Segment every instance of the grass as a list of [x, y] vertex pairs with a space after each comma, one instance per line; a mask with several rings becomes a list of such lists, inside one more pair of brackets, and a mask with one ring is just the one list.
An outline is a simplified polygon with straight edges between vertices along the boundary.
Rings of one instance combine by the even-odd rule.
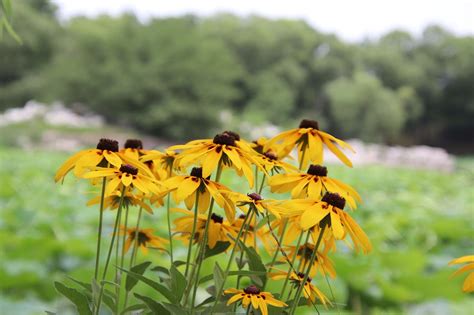
[[[449, 275], [455, 270], [446, 264], [453, 258], [472, 253], [473, 243], [474, 159], [462, 159], [454, 173], [445, 173], [373, 166], [350, 169], [340, 166], [329, 167], [329, 175], [340, 179], [357, 188], [364, 200], [363, 205], [353, 214], [373, 242], [374, 250], [369, 256], [355, 255], [342, 244], [338, 246], [338, 253], [333, 256], [339, 278], [330, 281], [335, 300], [363, 313], [368, 307], [378, 314], [391, 311], [411, 313], [416, 307], [428, 307], [433, 303], [443, 302], [450, 314], [466, 314], [473, 306], [473, 301], [460, 291], [464, 275], [450, 280]], [[68, 305], [53, 289], [53, 280], [64, 280], [66, 275], [87, 281], [93, 273], [97, 216], [96, 208], [86, 207], [85, 203], [93, 196], [93, 191], [83, 182], [68, 177], [63, 185], [56, 185], [52, 178], [56, 169], [66, 158], [66, 154], [41, 151], [25, 151], [0, 148], [0, 308], [8, 314], [44, 314], [44, 310], [64, 310]], [[157, 209], [154, 216], [146, 216], [145, 226], [155, 228], [166, 238], [164, 210]], [[160, 252], [150, 252], [147, 258], [157, 264], [167, 262], [167, 256]], [[315, 283], [331, 297], [325, 279], [317, 278]], [[111, 232], [112, 214], [106, 213], [106, 239]], [[224, 179], [230, 185], [237, 186], [235, 178], [226, 173]], [[211, 261], [203, 270], [203, 275], [212, 273]], [[269, 287], [276, 291], [281, 284], [275, 284]]]

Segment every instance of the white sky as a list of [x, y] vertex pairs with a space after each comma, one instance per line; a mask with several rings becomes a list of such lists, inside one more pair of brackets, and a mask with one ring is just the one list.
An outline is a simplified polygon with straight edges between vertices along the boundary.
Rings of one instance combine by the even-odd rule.
[[320, 31], [335, 33], [346, 40], [355, 41], [361, 40], [367, 37], [373, 38], [396, 28], [401, 28], [415, 34], [420, 34], [424, 27], [430, 24], [439, 24], [457, 34], [468, 35], [474, 35], [474, 0], [341, 0], [241, 0], [135, 0], [52, 0], [58, 5], [61, 18], [66, 18], [77, 15], [95, 16], [104, 13], [116, 15], [126, 11], [131, 11], [144, 20], [153, 16], [174, 16], [189, 13], [205, 16], [220, 12], [226, 12], [241, 15], [256, 14], [271, 18], [292, 18], [303, 19]]

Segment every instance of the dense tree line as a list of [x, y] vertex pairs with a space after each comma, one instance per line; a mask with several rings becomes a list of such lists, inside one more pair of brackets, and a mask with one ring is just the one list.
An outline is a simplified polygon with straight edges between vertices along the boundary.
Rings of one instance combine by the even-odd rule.
[[47, 0], [26, 0], [15, 3], [13, 25], [23, 41], [23, 46], [5, 36], [0, 43], [0, 109], [24, 104], [29, 98], [44, 101], [62, 100], [69, 105], [80, 103], [105, 116], [111, 123], [131, 125], [147, 133], [180, 140], [209, 135], [221, 128], [223, 112], [233, 114], [228, 126], [237, 130], [244, 119], [252, 125], [269, 123], [287, 127], [293, 125], [303, 116], [318, 119], [324, 128], [343, 137], [359, 137], [368, 141], [408, 144], [422, 143], [447, 147], [455, 151], [466, 147], [473, 135], [474, 107], [474, 36], [457, 37], [441, 27], [429, 26], [418, 38], [404, 31], [393, 31], [375, 41], [347, 43], [332, 35], [319, 32], [303, 21], [289, 20], [272, 20], [256, 16], [240, 17], [224, 14], [206, 18], [187, 16], [172, 18], [157, 18], [144, 22], [129, 13], [118, 17], [101, 16], [96, 18], [79, 17], [60, 23], [55, 14], [55, 7]]

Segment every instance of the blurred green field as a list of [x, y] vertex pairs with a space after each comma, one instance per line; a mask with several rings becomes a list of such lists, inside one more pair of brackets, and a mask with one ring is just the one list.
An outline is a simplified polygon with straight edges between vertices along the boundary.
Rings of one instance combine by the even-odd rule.
[[[370, 309], [375, 314], [399, 313], [416, 314], [469, 314], [474, 308], [474, 299], [460, 291], [464, 275], [450, 280], [450, 275], [455, 269], [446, 265], [454, 257], [472, 254], [474, 246], [473, 234], [474, 216], [474, 159], [459, 159], [454, 173], [445, 173], [373, 166], [356, 167], [352, 170], [341, 166], [329, 167], [329, 175], [340, 179], [357, 188], [365, 201], [354, 215], [373, 242], [374, 250], [369, 256], [354, 255], [341, 244], [339, 253], [333, 256], [338, 276], [337, 281], [330, 281], [335, 298], [341, 310], [348, 304], [355, 312], [367, 314]], [[0, 309], [2, 314], [44, 314], [44, 310], [57, 311], [66, 315], [68, 304], [54, 291], [53, 280], [65, 280], [66, 274], [87, 282], [93, 272], [97, 216], [97, 208], [84, 206], [94, 193], [83, 183], [69, 176], [63, 185], [56, 185], [52, 178], [56, 169], [66, 158], [67, 154], [41, 151], [24, 151], [13, 149], [0, 149]], [[157, 208], [154, 216], [147, 215], [143, 226], [156, 228], [162, 236], [166, 235], [164, 212]], [[151, 251], [146, 258], [158, 263], [168, 261], [166, 254]], [[316, 278], [316, 283], [331, 297], [325, 279]], [[112, 217], [110, 213], [106, 217], [106, 236], [111, 233]], [[202, 275], [212, 273], [208, 265]], [[230, 176], [225, 176], [226, 181], [236, 181]], [[281, 284], [275, 284], [269, 289], [277, 289]], [[237, 182], [227, 182], [233, 186]]]

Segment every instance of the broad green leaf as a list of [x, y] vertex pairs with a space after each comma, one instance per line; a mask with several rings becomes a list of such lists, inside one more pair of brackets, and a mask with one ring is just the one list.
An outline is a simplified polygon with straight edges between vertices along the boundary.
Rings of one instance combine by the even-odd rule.
[[215, 247], [211, 249], [207, 246], [206, 247], [205, 255], [204, 259], [217, 255], [223, 252], [230, 246], [230, 242], [220, 242], [220, 241], [216, 243]]
[[179, 301], [181, 300], [185, 290], [187, 282], [185, 277], [178, 270], [175, 265], [172, 265], [170, 269], [171, 279], [171, 288], [177, 299]]
[[132, 277], [143, 282], [160, 293], [169, 301], [173, 303], [177, 303], [179, 302], [174, 294], [166, 287], [153, 280], [150, 279], [144, 276], [122, 268], [118, 268], [125, 272]]
[[129, 306], [126, 309], [122, 310], [121, 315], [124, 315], [131, 312], [132, 311], [142, 310], [146, 309], [147, 306], [144, 304], [137, 304]]
[[[143, 263], [136, 265], [131, 268], [131, 272], [133, 272], [140, 275], [144, 275], [143, 274], [149, 266], [150, 266], [151, 262], [143, 262]], [[128, 292], [137, 284], [138, 280], [137, 278], [132, 277], [128, 274], [126, 279], [125, 286], [126, 291]]]
[[152, 311], [153, 314], [160, 315], [171, 315], [171, 314], [164, 306], [157, 302], [153, 299], [152, 298], [134, 293], [134, 296], [138, 299], [144, 302], [148, 308]]
[[77, 310], [80, 315], [92, 315], [92, 313], [89, 307], [89, 302], [86, 296], [75, 289], [71, 288], [70, 288], [59, 282], [54, 282], [55, 287], [57, 291], [67, 298], [76, 306]]
[[255, 271], [263, 273], [263, 274], [258, 275], [252, 277], [253, 280], [262, 283], [255, 283], [261, 286], [265, 286], [265, 284], [267, 280], [267, 271], [260, 257], [253, 247], [246, 247], [240, 240], [239, 242], [244, 249], [246, 253], [249, 260], [248, 262], [250, 271]]
[[[217, 262], [215, 262], [215, 264], [213, 274], [214, 281], [216, 288], [222, 288], [223, 286], [224, 277], [224, 273]], [[219, 292], [214, 292], [217, 294], [219, 294]]]

